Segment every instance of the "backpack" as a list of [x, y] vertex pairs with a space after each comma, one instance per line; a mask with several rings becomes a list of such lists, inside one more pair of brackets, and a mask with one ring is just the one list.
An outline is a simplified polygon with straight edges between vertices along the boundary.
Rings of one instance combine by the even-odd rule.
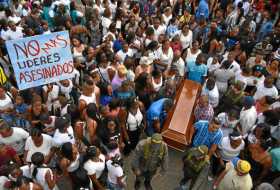
[[[151, 138], [148, 138], [146, 142], [143, 147], [144, 157], [145, 160], [147, 160], [150, 156], [151, 151], [150, 153]], [[160, 160], [163, 160], [163, 158], [166, 152], [165, 147], [163, 143], [161, 143], [160, 151], [159, 156], [158, 156]]]

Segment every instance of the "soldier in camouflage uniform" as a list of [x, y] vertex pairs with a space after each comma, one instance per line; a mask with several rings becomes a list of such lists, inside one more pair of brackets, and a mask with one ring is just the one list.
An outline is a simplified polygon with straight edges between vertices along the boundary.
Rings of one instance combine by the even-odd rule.
[[141, 182], [141, 178], [144, 177], [144, 183], [146, 190], [152, 190], [151, 184], [152, 177], [156, 174], [157, 170], [159, 167], [161, 168], [160, 173], [163, 174], [167, 171], [168, 157], [168, 149], [167, 145], [163, 140], [161, 134], [155, 133], [153, 136], [143, 140], [139, 142], [135, 150], [135, 153], [132, 162], [132, 168], [136, 177], [135, 185], [135, 189], [138, 190], [140, 187]]

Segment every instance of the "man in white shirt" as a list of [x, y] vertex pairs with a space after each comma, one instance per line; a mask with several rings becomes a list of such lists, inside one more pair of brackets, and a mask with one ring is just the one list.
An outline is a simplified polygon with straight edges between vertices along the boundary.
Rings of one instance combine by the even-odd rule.
[[235, 56], [234, 52], [230, 52], [226, 55], [224, 55], [224, 59], [223, 59], [222, 63], [227, 60], [230, 62], [231, 66], [228, 68], [231, 70], [235, 73], [239, 73], [241, 69], [240, 70], [240, 66], [235, 60]]
[[117, 52], [117, 55], [120, 61], [120, 63], [124, 64], [123, 63], [127, 56], [128, 57], [133, 57], [133, 52], [131, 48], [130, 49], [128, 45], [125, 41], [122, 46], [122, 49]]
[[207, 95], [209, 100], [209, 102], [213, 108], [217, 107], [219, 103], [219, 92], [217, 86], [215, 82], [215, 79], [213, 77], [209, 77], [205, 84], [204, 85], [202, 89], [202, 95]]
[[240, 130], [241, 130], [242, 135], [246, 137], [248, 132], [250, 131], [255, 124], [257, 120], [257, 112], [255, 107], [254, 104], [255, 103], [253, 98], [250, 96], [246, 96], [244, 99], [244, 106], [241, 111], [240, 114], [240, 120], [239, 120], [241, 128]]
[[267, 96], [271, 96], [273, 98], [277, 98], [278, 94], [278, 92], [277, 88], [273, 85], [274, 81], [274, 79], [270, 76], [269, 76], [265, 78], [264, 82], [259, 84], [257, 87], [257, 89], [254, 95], [254, 99], [256, 100], [260, 100], [262, 97]]
[[161, 34], [165, 34], [166, 30], [166, 26], [161, 24], [160, 20], [159, 18], [155, 18], [153, 22], [153, 26], [151, 27], [153, 27], [156, 40], [157, 40], [160, 35]]
[[29, 135], [24, 129], [16, 127], [10, 127], [4, 120], [0, 119], [0, 144], [3, 144], [8, 145], [15, 149], [18, 155], [22, 155], [24, 152], [24, 148], [25, 142]]
[[49, 111], [52, 111], [53, 108], [54, 110], [59, 107], [58, 94], [59, 96], [59, 86], [55, 84], [48, 84], [44, 86], [43, 87], [43, 95], [44, 101], [45, 101]]
[[13, 40], [18, 39], [23, 37], [23, 28], [19, 26], [16, 26], [14, 22], [13, 21], [9, 21], [8, 26], [9, 24], [9, 29], [6, 33], [5, 35], [7, 36], [7, 40]]

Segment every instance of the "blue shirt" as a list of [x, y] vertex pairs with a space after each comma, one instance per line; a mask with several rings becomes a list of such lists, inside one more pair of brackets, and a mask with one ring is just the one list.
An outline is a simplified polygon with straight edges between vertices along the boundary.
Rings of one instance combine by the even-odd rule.
[[201, 84], [203, 83], [203, 77], [206, 77], [207, 75], [207, 66], [205, 64], [201, 64], [199, 65], [194, 62], [196, 61], [192, 61], [187, 63], [187, 68], [188, 76], [187, 76], [189, 80], [192, 80]]
[[265, 22], [265, 23], [261, 25], [260, 31], [259, 31], [257, 40], [260, 41], [262, 41], [264, 38], [265, 37], [273, 31], [273, 25], [272, 21], [269, 21]]
[[119, 40], [115, 40], [113, 43], [113, 48], [115, 52], [117, 52], [122, 49], [122, 42]]
[[178, 31], [178, 27], [175, 25], [169, 25], [167, 28], [166, 32], [168, 36], [172, 38], [173, 37], [175, 36]]
[[153, 127], [153, 123], [155, 120], [159, 120], [161, 124], [162, 124], [165, 118], [166, 114], [165, 114], [163, 109], [164, 103], [167, 98], [162, 98], [152, 103], [147, 111], [146, 115], [147, 119], [147, 123], [148, 127]]
[[107, 105], [112, 101], [113, 97], [108, 95], [101, 95], [100, 100], [101, 105], [106, 106]]
[[17, 105], [15, 107], [16, 112], [21, 114], [26, 112], [28, 108], [28, 105], [24, 103], [23, 104]]
[[205, 145], [209, 147], [207, 148], [211, 148], [212, 145], [215, 144], [217, 145], [221, 143], [223, 136], [221, 129], [216, 130], [218, 131], [211, 132], [208, 130], [209, 122], [204, 120], [202, 120], [197, 122], [194, 124], [195, 132], [196, 130], [195, 135], [193, 141], [193, 146], [196, 147], [200, 146], [201, 145]]
[[209, 9], [208, 4], [206, 0], [200, 0], [198, 7], [195, 14], [196, 19], [199, 20], [203, 18], [205, 18], [207, 21], [209, 17]]
[[124, 92], [116, 90], [116, 91], [113, 92], [113, 96], [121, 100], [125, 100], [136, 96], [134, 91], [130, 91]]

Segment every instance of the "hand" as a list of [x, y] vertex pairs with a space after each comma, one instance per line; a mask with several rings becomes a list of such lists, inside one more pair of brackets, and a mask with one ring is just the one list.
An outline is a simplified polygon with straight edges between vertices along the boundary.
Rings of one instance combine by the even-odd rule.
[[210, 160], [210, 159], [209, 155], [206, 155], [205, 157], [205, 161], [209, 162]]
[[133, 170], [135, 175], [138, 176], [142, 175], [141, 174], [141, 173], [140, 169], [135, 169]]
[[224, 161], [220, 158], [219, 161], [222, 167], [223, 166], [224, 168], [225, 164]]

